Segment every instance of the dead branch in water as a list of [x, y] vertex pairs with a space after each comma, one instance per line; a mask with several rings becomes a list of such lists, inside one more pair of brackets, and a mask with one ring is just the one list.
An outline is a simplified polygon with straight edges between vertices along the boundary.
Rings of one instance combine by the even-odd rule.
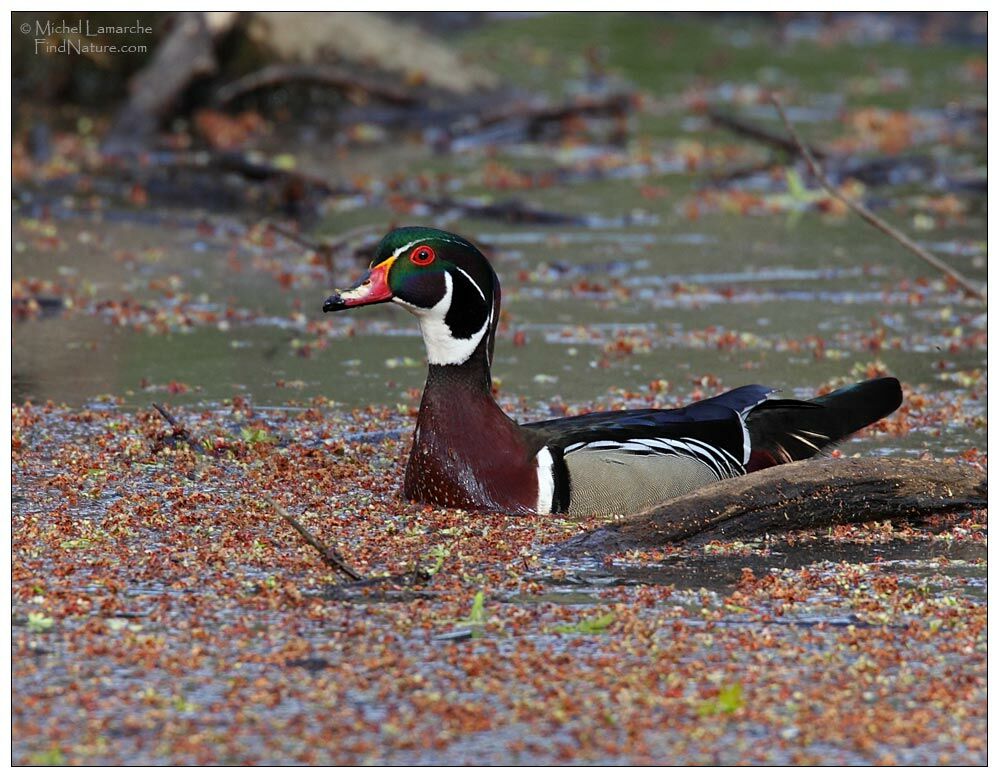
[[294, 529], [306, 543], [317, 551], [325, 564], [333, 570], [352, 581], [360, 581], [364, 578], [353, 569], [339, 553], [314, 536], [294, 517], [278, 505], [275, 501], [268, 497], [263, 497], [264, 501], [284, 520]]
[[375, 586], [396, 586], [409, 587], [429, 580], [433, 575], [415, 564], [405, 573], [381, 575], [366, 577], [362, 576], [349, 565], [341, 554], [313, 535], [294, 517], [278, 505], [275, 501], [268, 497], [263, 497], [265, 502], [300, 535], [304, 542], [315, 549], [328, 567], [348, 579], [340, 588], [353, 588]]
[[823, 188], [832, 196], [877, 229], [884, 233], [950, 279], [972, 296], [985, 303], [985, 295], [978, 286], [930, 252], [917, 244], [906, 235], [877, 216], [862, 204], [843, 195], [828, 179], [818, 161], [801, 139], [788, 117], [780, 100], [776, 95], [771, 95], [771, 99], [785, 126], [805, 160], [812, 174]]
[[[712, 123], [735, 133], [796, 156], [802, 155], [802, 147], [793, 136], [789, 137], [770, 130], [762, 126], [740, 117], [725, 113], [713, 108], [708, 110], [707, 116]], [[807, 148], [815, 158], [826, 158], [829, 154], [824, 150], [813, 145]]]
[[188, 444], [190, 448], [198, 453], [205, 453], [205, 449], [178, 420], [159, 403], [153, 402], [152, 406], [171, 427], [171, 437], [176, 441], [182, 441]]
[[713, 484], [640, 513], [575, 537], [553, 548], [555, 554], [610, 553], [631, 549], [657, 548], [681, 542], [696, 543], [785, 534], [789, 532], [896, 519], [917, 523], [932, 516], [987, 508], [987, 486], [984, 474], [968, 466], [936, 461], [886, 458], [828, 459], [807, 460], [771, 468]]
[[[277, 515], [291, 526], [306, 543], [318, 552], [323, 562], [336, 573], [347, 580], [342, 586], [356, 587], [375, 586], [399, 586], [406, 587], [425, 582], [433, 575], [416, 564], [404, 573], [366, 577], [357, 572], [340, 553], [315, 536], [297, 519], [286, 511], [271, 498], [265, 495], [261, 498]], [[171, 437], [175, 440], [185, 442], [199, 454], [205, 454], [206, 450], [184, 426], [168, 411], [158, 403], [152, 403], [153, 407], [172, 428]], [[244, 480], [246, 475], [225, 464], [221, 465], [237, 480]]]

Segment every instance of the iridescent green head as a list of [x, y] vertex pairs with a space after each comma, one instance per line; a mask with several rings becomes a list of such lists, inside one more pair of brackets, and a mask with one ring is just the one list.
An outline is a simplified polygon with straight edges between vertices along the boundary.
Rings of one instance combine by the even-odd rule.
[[458, 235], [429, 227], [403, 227], [390, 232], [380, 242], [368, 272], [350, 288], [337, 291], [324, 302], [323, 310], [328, 312], [385, 302], [395, 302], [418, 316], [431, 364], [461, 364], [468, 360], [482, 340], [487, 337], [487, 358], [491, 361], [493, 341], [499, 312], [500, 290], [498, 279], [485, 257], [473, 244]]

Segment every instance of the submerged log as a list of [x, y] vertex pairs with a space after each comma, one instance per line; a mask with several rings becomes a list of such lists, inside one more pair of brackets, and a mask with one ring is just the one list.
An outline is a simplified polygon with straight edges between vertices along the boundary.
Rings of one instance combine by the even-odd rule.
[[935, 461], [883, 458], [829, 459], [800, 461], [718, 482], [645, 511], [575, 537], [551, 549], [556, 554], [611, 553], [634, 549], [656, 548], [681, 542], [703, 543], [713, 540], [730, 540], [849, 524], [900, 519], [915, 523], [934, 515], [958, 513], [987, 507], [987, 484], [985, 474], [969, 466]]

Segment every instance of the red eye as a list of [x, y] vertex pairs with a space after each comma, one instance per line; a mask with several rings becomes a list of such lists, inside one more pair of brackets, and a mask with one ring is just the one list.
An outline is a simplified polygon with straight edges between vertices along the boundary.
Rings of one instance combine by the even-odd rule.
[[435, 260], [436, 256], [435, 252], [429, 245], [422, 245], [413, 249], [410, 255], [410, 261], [414, 264], [420, 266], [425, 266], [430, 264]]

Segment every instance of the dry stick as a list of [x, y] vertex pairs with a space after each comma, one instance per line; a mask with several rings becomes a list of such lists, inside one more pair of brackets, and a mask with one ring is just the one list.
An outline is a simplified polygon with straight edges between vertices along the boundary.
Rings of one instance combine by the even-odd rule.
[[907, 236], [878, 217], [863, 205], [852, 200], [838, 191], [826, 176], [820, 165], [803, 142], [788, 117], [779, 98], [771, 94], [770, 98], [788, 131], [808, 165], [812, 174], [826, 191], [870, 224], [890, 237], [936, 269], [977, 299], [984, 302], [986, 298], [984, 293], [971, 281], [930, 252], [918, 245]]
[[354, 581], [362, 580], [362, 576], [349, 566], [340, 554], [315, 537], [294, 517], [278, 505], [274, 500], [265, 496], [263, 499], [276, 513], [296, 530], [306, 543], [318, 551], [325, 564], [335, 571]]
[[285, 227], [272, 220], [265, 220], [263, 224], [289, 240], [317, 253], [328, 254], [348, 245], [352, 241], [369, 233], [375, 233], [380, 236], [386, 231], [377, 225], [371, 224], [360, 225], [345, 231], [330, 238], [317, 241]]
[[[269, 497], [264, 496], [263, 500], [283, 519], [291, 525], [307, 543], [318, 551], [322, 559], [329, 567], [353, 581], [361, 581], [365, 579], [351, 567], [339, 553], [316, 538], [295, 518]], [[173, 436], [184, 440], [191, 446], [203, 452], [203, 449], [182, 426], [174, 416], [158, 403], [151, 403], [155, 409], [173, 428]], [[377, 583], [377, 579], [369, 579]]]
[[199, 453], [204, 453], [204, 448], [176, 418], [158, 403], [153, 402], [152, 406], [172, 427], [171, 435], [175, 439], [183, 440], [194, 450]]

